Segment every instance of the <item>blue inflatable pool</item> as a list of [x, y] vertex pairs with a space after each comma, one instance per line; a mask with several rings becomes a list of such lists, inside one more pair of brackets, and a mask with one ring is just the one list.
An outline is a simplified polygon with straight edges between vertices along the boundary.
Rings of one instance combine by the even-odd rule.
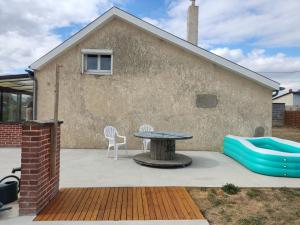
[[252, 171], [258, 173], [271, 176], [296, 177], [300, 177], [300, 143], [295, 142], [287, 140], [271, 137], [252, 138], [232, 136], [233, 135], [227, 135], [224, 139], [224, 154], [234, 159]]

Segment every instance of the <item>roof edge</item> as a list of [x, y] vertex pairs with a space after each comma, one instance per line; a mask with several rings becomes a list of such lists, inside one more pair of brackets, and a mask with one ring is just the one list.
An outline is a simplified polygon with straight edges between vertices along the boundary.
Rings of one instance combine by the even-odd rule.
[[31, 77], [27, 74], [7, 74], [3, 75], [0, 75], [0, 80], [13, 79], [28, 78], [29, 78]]

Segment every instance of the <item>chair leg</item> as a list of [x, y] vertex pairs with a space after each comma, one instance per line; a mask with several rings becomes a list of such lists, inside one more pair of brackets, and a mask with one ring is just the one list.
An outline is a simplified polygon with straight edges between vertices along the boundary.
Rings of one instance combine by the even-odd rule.
[[107, 154], [107, 158], [109, 158], [110, 145], [109, 147], [108, 145]]
[[115, 145], [114, 148], [115, 154], [115, 158], [113, 159], [118, 160], [118, 145]]

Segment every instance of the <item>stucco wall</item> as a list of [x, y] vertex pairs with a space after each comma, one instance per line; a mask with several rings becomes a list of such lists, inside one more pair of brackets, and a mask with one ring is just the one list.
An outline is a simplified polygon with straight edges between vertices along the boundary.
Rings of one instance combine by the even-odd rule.
[[285, 103], [286, 106], [290, 106], [293, 105], [293, 100], [294, 102], [293, 96], [294, 95], [290, 93], [290, 94], [283, 96], [273, 100], [273, 103]]
[[[60, 80], [60, 93], [59, 118], [64, 121], [62, 128], [62, 148], [106, 148], [106, 143], [103, 136], [103, 128], [109, 124], [117, 127], [120, 133], [126, 135], [131, 149], [140, 149], [142, 144], [140, 139], [133, 137], [133, 133], [144, 123], [149, 123], [157, 130], [164, 130], [190, 132], [195, 137], [191, 140], [177, 142], [177, 148], [181, 149], [204, 150], [219, 150], [222, 144], [223, 136], [227, 134], [246, 135], [253, 135], [256, 126], [265, 126], [266, 134], [270, 134], [272, 102], [270, 90], [200, 58], [134, 27], [118, 19], [114, 19], [103, 27], [92, 34], [79, 44], [63, 54], [36, 73], [38, 81], [38, 119], [48, 119], [53, 117], [55, 64], [58, 63], [63, 65]], [[81, 48], [113, 49], [114, 58], [113, 75], [109, 76], [81, 75]], [[219, 102], [216, 108], [196, 108], [196, 94], [216, 94]]]

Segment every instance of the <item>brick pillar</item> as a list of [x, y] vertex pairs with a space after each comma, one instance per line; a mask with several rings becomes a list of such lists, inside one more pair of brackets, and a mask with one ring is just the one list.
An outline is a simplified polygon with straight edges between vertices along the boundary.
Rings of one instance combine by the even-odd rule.
[[21, 145], [22, 128], [22, 124], [20, 123], [2, 122], [0, 122], [0, 147], [20, 147]]
[[55, 174], [51, 176], [50, 169], [50, 155], [52, 146], [51, 145], [51, 131], [54, 126], [54, 121], [30, 121], [23, 124], [22, 129], [22, 141], [21, 164], [21, 187], [19, 205], [19, 211], [21, 215], [28, 214], [36, 214], [44, 208], [48, 204], [51, 199], [55, 197], [59, 189], [60, 155], [60, 124], [63, 122], [59, 122], [57, 133], [56, 160], [56, 167]]

